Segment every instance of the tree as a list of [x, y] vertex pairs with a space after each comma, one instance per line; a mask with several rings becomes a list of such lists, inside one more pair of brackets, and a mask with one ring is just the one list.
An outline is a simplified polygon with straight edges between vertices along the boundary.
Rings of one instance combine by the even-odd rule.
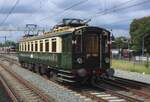
[[112, 48], [115, 49], [127, 49], [128, 47], [128, 39], [125, 37], [122, 36], [120, 37], [115, 38], [114, 42], [112, 44]]
[[144, 46], [147, 52], [150, 53], [150, 16], [147, 16], [149, 17], [145, 17], [140, 19], [134, 19], [130, 25], [130, 33], [133, 45], [132, 48], [133, 49], [137, 51], [140, 51], [141, 53], [143, 40], [144, 38]]
[[13, 41], [7, 40], [3, 45], [8, 47], [9, 46], [16, 46], [16, 43]]
[[3, 47], [3, 43], [0, 43], [0, 47]]

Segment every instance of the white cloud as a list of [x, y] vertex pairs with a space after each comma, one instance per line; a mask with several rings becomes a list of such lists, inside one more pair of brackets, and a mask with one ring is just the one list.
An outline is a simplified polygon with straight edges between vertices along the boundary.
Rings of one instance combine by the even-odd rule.
[[[25, 26], [25, 24], [30, 23], [35, 23], [41, 26], [52, 26], [61, 21], [62, 18], [67, 18], [71, 17], [76, 18], [83, 18], [83, 19], [92, 17], [94, 15], [99, 11], [102, 11], [107, 9], [116, 7], [121, 4], [120, 8], [131, 5], [136, 3], [143, 2], [140, 0], [113, 0], [89, 0], [86, 2], [82, 4], [65, 11], [64, 10], [72, 5], [85, 0], [20, 0], [19, 4], [18, 4], [13, 12], [9, 17], [5, 23], [4, 25], [10, 25], [10, 24], [14, 26]], [[97, 17], [94, 17], [90, 23], [90, 25], [95, 25], [108, 28], [113, 30], [116, 35], [117, 36], [122, 35], [127, 36], [125, 35], [129, 35], [129, 25], [132, 19], [136, 18], [140, 18], [146, 16], [150, 16], [150, 3], [146, 3], [146, 4], [126, 9], [123, 9], [119, 11], [115, 10], [111, 13], [110, 13], [103, 15], [97, 15]], [[15, 2], [15, 0], [0, 0], [0, 17], [1, 17], [0, 22], [1, 24], [2, 20], [6, 17], [6, 15], [12, 7], [12, 6]], [[47, 19], [42, 19], [45, 18], [48, 17]], [[128, 2], [126, 3], [123, 2]]]
[[122, 36], [129, 37], [130, 35], [129, 36], [129, 31], [128, 30], [118, 29], [113, 29], [112, 32], [114, 36], [119, 37], [117, 36]]

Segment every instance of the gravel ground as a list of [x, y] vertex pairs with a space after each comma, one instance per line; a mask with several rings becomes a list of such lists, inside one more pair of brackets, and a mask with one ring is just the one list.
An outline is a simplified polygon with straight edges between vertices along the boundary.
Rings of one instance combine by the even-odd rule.
[[11, 99], [7, 93], [4, 87], [0, 81], [0, 102], [12, 102]]
[[0, 55], [13, 59], [18, 61], [18, 57], [17, 56], [19, 55], [15, 54], [11, 54], [7, 53], [9, 54], [0, 54]]
[[146, 83], [150, 84], [150, 75], [147, 75], [135, 72], [123, 71], [124, 70], [115, 69], [115, 76], [117, 77], [126, 78], [124, 79], [129, 79], [137, 81]]
[[[41, 89], [42, 90], [44, 90], [44, 92], [52, 97], [58, 102], [95, 102], [90, 99], [86, 98], [83, 96], [82, 96], [79, 94], [61, 86], [53, 82], [47, 80], [40, 76], [25, 69], [21, 68], [16, 65], [12, 64], [14, 65], [11, 65], [11, 67], [14, 71], [25, 79], [32, 83], [33, 84], [37, 87]], [[7, 62], [4, 62], [4, 64], [9, 65]]]
[[[150, 84], [150, 75], [145, 75], [145, 74], [137, 73], [137, 72], [129, 72], [129, 71], [123, 71], [123, 70], [115, 69], [115, 75], [116, 77], [121, 77], [121, 78], [130, 79], [130, 80], [135, 80], [136, 81], [147, 83]], [[59, 92], [56, 92], [54, 94], [59, 94], [59, 95], [56, 95], [56, 98], [63, 97], [63, 96], [67, 96], [67, 93], [65, 92], [65, 94], [63, 93], [62, 94], [61, 93], [59, 94]], [[18, 70], [20, 68], [16, 67], [13, 65], [14, 68], [15, 70], [18, 70], [19, 74], [21, 73], [24, 72], [24, 69]], [[32, 77], [32, 76], [26, 76], [26, 74], [25, 73], [22, 74], [25, 75], [25, 78], [28, 79], [28, 78], [31, 79], [30, 77]], [[17, 57], [16, 56], [11, 57], [11, 56], [7, 55], [9, 57], [13, 58], [13, 59], [17, 59]], [[30, 74], [34, 74], [35, 73], [29, 72]], [[39, 80], [37, 78], [35, 78], [36, 80]], [[52, 88], [52, 90], [56, 90]], [[72, 94], [69, 93], [71, 96]], [[61, 99], [60, 99], [60, 102], [61, 102]], [[21, 71], [20, 73], [19, 71]], [[50, 84], [50, 82], [48, 84]], [[45, 84], [43, 86], [45, 86]], [[70, 100], [70, 98], [68, 98]], [[34, 82], [34, 79], [33, 82]], [[41, 83], [42, 84], [43, 82]], [[51, 90], [51, 89], [48, 89]], [[64, 92], [64, 91], [61, 91]], [[47, 92], [50, 93], [50, 92]], [[37, 82], [38, 83], [38, 81]], [[28, 74], [27, 75], [28, 75]], [[32, 80], [31, 81], [32, 81]], [[42, 81], [42, 80], [41, 80]], [[36, 81], [35, 81], [36, 82]], [[54, 83], [55, 84], [55, 83]], [[56, 85], [57, 86], [57, 85]], [[48, 91], [48, 90], [47, 90]], [[66, 91], [66, 90], [65, 91]], [[52, 91], [53, 92], [53, 91]], [[61, 95], [60, 94], [61, 94]], [[74, 95], [74, 94], [73, 94]], [[55, 96], [55, 95], [54, 95]], [[75, 101], [74, 102], [75, 102]]]

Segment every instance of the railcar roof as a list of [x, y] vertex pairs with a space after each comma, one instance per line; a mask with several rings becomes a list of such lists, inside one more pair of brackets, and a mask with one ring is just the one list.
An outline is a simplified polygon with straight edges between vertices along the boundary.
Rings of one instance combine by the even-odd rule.
[[52, 32], [54, 33], [50, 32], [46, 32], [46, 34], [44, 34], [36, 36], [19, 39], [21, 40], [18, 42], [29, 41], [41, 39], [43, 39], [51, 37], [60, 36], [64, 35], [71, 34], [76, 30], [82, 28], [92, 28], [90, 27], [96, 28], [107, 31], [107, 32], [109, 31], [103, 28], [91, 26], [81, 26], [83, 27], [78, 27], [70, 28], [72, 29], [67, 31], [61, 32]]
[[45, 34], [36, 36], [26, 38], [22, 38], [19, 42], [25, 41], [29, 41], [41, 39], [52, 37], [64, 35], [70, 34], [74, 31], [70, 32], [72, 31], [69, 31], [65, 32], [57, 33], [51, 34], [47, 34], [43, 35]]

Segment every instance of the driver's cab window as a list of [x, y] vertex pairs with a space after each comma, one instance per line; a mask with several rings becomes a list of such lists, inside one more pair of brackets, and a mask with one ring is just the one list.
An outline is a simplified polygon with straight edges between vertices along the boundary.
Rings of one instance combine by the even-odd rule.
[[105, 47], [104, 45], [105, 48], [103, 49], [105, 53], [108, 53], [109, 51], [109, 45], [108, 47], [109, 43], [109, 33], [105, 31], [103, 31], [103, 37], [104, 43]]
[[84, 41], [85, 45], [85, 49], [86, 53], [91, 54], [97, 54], [99, 51], [99, 38], [97, 34], [90, 34], [86, 36], [85, 39], [85, 43]]
[[77, 53], [81, 53], [82, 51], [82, 36], [81, 35], [77, 35], [75, 38], [75, 52]]

